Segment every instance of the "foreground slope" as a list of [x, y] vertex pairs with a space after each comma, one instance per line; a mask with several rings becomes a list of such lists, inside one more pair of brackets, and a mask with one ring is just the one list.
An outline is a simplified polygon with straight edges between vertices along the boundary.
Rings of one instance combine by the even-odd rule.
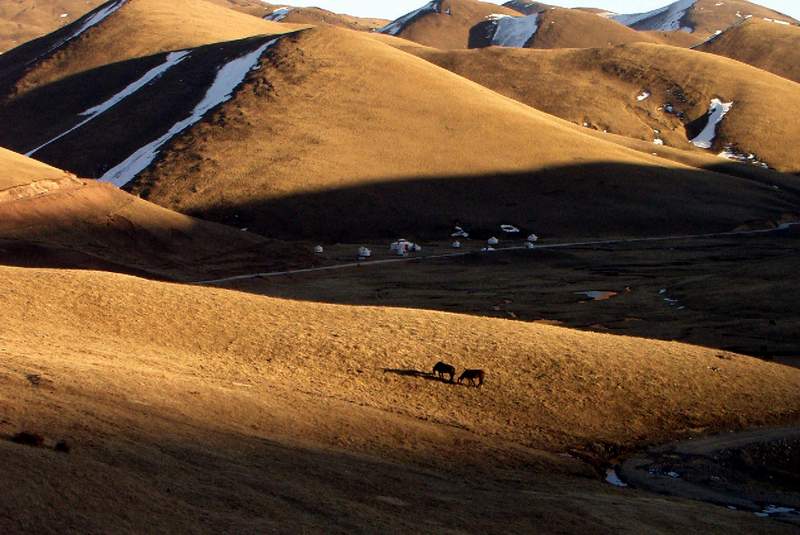
[[788, 26], [754, 18], [731, 28], [697, 48], [698, 50], [728, 57], [773, 73], [796, 82], [800, 82], [800, 29], [796, 26]]
[[161, 278], [196, 279], [215, 274], [247, 270], [273, 261], [276, 268], [285, 266], [287, 260], [310, 261], [292, 247], [271, 243], [255, 235], [178, 214], [141, 200], [109, 185], [79, 179], [62, 171], [0, 148], [0, 263], [9, 262], [16, 264], [84, 266], [93, 268], [144, 274]]
[[[622, 524], [633, 531], [664, 532], [677, 526], [721, 533], [737, 528], [755, 532], [781, 532], [780, 524], [722, 508], [602, 487], [573, 457], [553, 454], [567, 452], [600, 463], [633, 446], [680, 437], [690, 433], [796, 421], [800, 400], [800, 372], [741, 356], [684, 345], [577, 332], [553, 327], [418, 311], [333, 306], [270, 299], [221, 290], [171, 285], [100, 273], [0, 268], [4, 313], [0, 321], [2, 431], [5, 437], [23, 430], [44, 435], [47, 448], [35, 449], [0, 440], [0, 459], [9, 488], [0, 507], [3, 530], [44, 529], [67, 525], [86, 532], [113, 525], [116, 531], [222, 529], [265, 531], [308, 529], [341, 532], [444, 530], [585, 532], [585, 518], [593, 518], [592, 533], [618, 532]], [[438, 358], [487, 369], [487, 384], [480, 390], [425, 379], [424, 373]], [[66, 440], [72, 451], [65, 455], [50, 449], [56, 440]], [[409, 507], [426, 514], [408, 517]]]
[[[672, 164], [592, 136], [577, 127], [523, 105], [362, 34], [328, 27], [305, 31], [276, 40], [258, 38], [197, 49], [163, 75], [75, 131], [83, 110], [99, 105], [155, 67], [169, 61], [164, 55], [122, 65], [127, 81], [100, 70], [18, 97], [0, 112], [5, 122], [16, 127], [3, 132], [2, 141], [23, 152], [38, 148], [37, 157], [85, 176], [104, 177], [172, 210], [250, 228], [271, 236], [343, 241], [411, 233], [433, 238], [447, 237], [459, 221], [490, 233], [501, 224], [541, 228], [558, 235], [578, 237], [727, 230], [752, 221], [766, 223], [794, 210], [794, 193], [767, 189], [762, 184]], [[242, 84], [232, 88], [228, 102], [206, 99], [226, 59], [240, 66]], [[104, 91], [104, 95], [83, 91], [87, 85]], [[662, 203], [660, 212], [651, 211], [652, 202]]]
[[46, 84], [101, 66], [160, 53], [266, 34], [279, 34], [288, 31], [287, 26], [267, 21], [201, 0], [176, 0], [168, 2], [157, 0], [114, 0], [104, 4], [78, 21], [44, 37], [35, 40], [0, 56], [0, 96], [21, 94]]
[[800, 109], [800, 86], [771, 74], [728, 59], [663, 45], [639, 44], [608, 49], [550, 51], [503, 50], [465, 51], [439, 51], [412, 47], [408, 51], [499, 92], [546, 112], [589, 127], [647, 141], [660, 140], [670, 146], [685, 149], [694, 148], [690, 143], [703, 129], [712, 99], [733, 102], [733, 106], [718, 126], [713, 141], [713, 153], [717, 154], [727, 147], [738, 153], [754, 154], [763, 162], [781, 171], [796, 172], [800, 169], [800, 159], [792, 141], [800, 135], [800, 128], [791, 117], [780, 112], [784, 107]]

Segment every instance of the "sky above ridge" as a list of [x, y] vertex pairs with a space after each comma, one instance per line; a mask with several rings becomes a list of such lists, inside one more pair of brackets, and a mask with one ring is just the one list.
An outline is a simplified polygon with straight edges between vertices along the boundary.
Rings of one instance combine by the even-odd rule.
[[[299, 6], [315, 6], [337, 12], [359, 16], [392, 19], [396, 18], [425, 4], [429, 0], [290, 0], [284, 3]], [[569, 7], [597, 7], [620, 13], [636, 13], [656, 9], [670, 3], [670, 0], [549, 0], [544, 3]], [[777, 10], [800, 20], [800, 0], [758, 0], [758, 4]], [[505, 0], [495, 0], [490, 3], [503, 4]]]

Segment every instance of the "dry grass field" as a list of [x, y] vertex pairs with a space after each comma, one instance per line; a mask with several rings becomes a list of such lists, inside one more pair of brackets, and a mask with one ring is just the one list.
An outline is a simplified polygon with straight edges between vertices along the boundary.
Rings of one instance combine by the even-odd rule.
[[270, 264], [277, 268], [305, 265], [313, 261], [305, 249], [291, 244], [273, 242], [251, 233], [199, 220], [167, 210], [137, 198], [107, 184], [78, 179], [59, 170], [0, 148], [0, 262], [15, 265], [86, 267], [180, 280], [195, 280], [238, 272], [250, 272]]
[[[496, 14], [518, 17], [519, 13], [512, 9], [475, 0], [441, 0], [440, 5], [440, 11], [435, 13], [431, 12], [423, 14], [404, 26], [403, 30], [396, 36], [428, 46], [444, 49], [455, 49], [468, 48], [471, 29], [491, 15]], [[421, 8], [425, 2], [420, 2]]]
[[[647, 44], [637, 44], [606, 49], [535, 51], [515, 49], [492, 49], [476, 51], [442, 51], [418, 47], [404, 47], [407, 51], [542, 111], [591, 128], [651, 142], [658, 137], [667, 145], [687, 150], [695, 148], [688, 141], [700, 132], [693, 122], [704, 118], [714, 97], [735, 104], [718, 128], [714, 144], [715, 154], [730, 144], [745, 153], [754, 153], [773, 168], [790, 173], [800, 172], [800, 158], [792, 142], [800, 133], [791, 116], [779, 112], [784, 106], [800, 108], [800, 86], [764, 71], [730, 60], [675, 47]], [[636, 98], [646, 92], [651, 95], [642, 102]], [[675, 111], [669, 114], [662, 109], [669, 104]]]
[[[786, 61], [796, 29], [758, 20], [772, 12], [740, 0], [697, 1], [683, 19], [695, 32], [640, 31], [609, 20], [601, 10], [449, 0], [410, 22], [398, 37], [371, 31], [386, 22], [312, 8], [292, 9], [280, 23], [262, 19], [280, 5], [252, 0], [113, 0], [73, 25], [51, 20], [55, 11], [79, 9], [74, 3], [17, 1], [0, 7], [0, 44], [60, 28], [0, 55], [0, 454], [0, 533], [715, 533], [795, 534], [800, 514], [771, 506], [798, 507], [796, 446], [800, 419], [800, 295], [795, 283], [800, 231], [800, 158], [792, 146], [799, 133], [788, 110], [800, 107], [800, 90]], [[541, 12], [533, 49], [469, 48], [489, 15]], [[710, 151], [691, 146], [714, 98], [735, 103], [719, 125]], [[438, 378], [431, 372], [438, 361], [485, 372], [481, 387]], [[717, 156], [729, 145], [772, 168], [744, 164]], [[423, 248], [402, 259], [388, 245], [403, 235]], [[729, 30], [694, 51], [716, 28]]]
[[[0, 88], [3, 92], [18, 95], [83, 72], [110, 64], [170, 51], [179, 50], [266, 34], [281, 34], [294, 29], [292, 25], [274, 23], [201, 0], [176, 0], [168, 2], [157, 0], [129, 0], [99, 24], [50, 54], [45, 52], [64, 36], [55, 33], [30, 42], [0, 57]], [[69, 32], [70, 28], [66, 28], [61, 32]]]
[[[748, 17], [769, 18], [790, 22], [798, 22], [793, 19], [781, 13], [746, 0], [696, 0], [684, 13], [679, 22], [680, 28], [690, 28], [693, 34], [697, 36], [697, 42], [707, 39], [719, 31], [723, 31], [731, 26], [744, 20]], [[632, 26], [635, 29], [648, 29], [656, 17], [643, 19]]]
[[[748, 220], [770, 218], [765, 211], [758, 214], [755, 199], [776, 196], [763, 204], [776, 208], [776, 199], [789, 192], [772, 191], [727, 176], [693, 169], [621, 147], [481, 87], [360, 34], [320, 28], [283, 39], [248, 87], [257, 88], [268, 83], [271, 90], [263, 97], [247, 87], [208, 124], [200, 125], [182, 138], [177, 150], [166, 152], [159, 164], [141, 175], [131, 189], [166, 208], [230, 223], [233, 215], [247, 218], [246, 225], [273, 235], [344, 241], [367, 235], [386, 237], [413, 231], [444, 237], [459, 220], [488, 229], [509, 222], [523, 226], [544, 225], [570, 235], [622, 233], [633, 228], [622, 221], [635, 217], [641, 234], [704, 226], [695, 219], [707, 217], [709, 203], [693, 208], [678, 191], [693, 190], [721, 207], [713, 217], [734, 227]], [[680, 210], [680, 217], [646, 213], [653, 196], [662, 197], [662, 208]], [[598, 212], [574, 202], [581, 195], [592, 195]], [[429, 198], [429, 203], [416, 203], [414, 198]], [[654, 177], [674, 176], [668, 183]], [[792, 211], [791, 202], [778, 211]]]
[[[194, 530], [365, 531], [381, 525], [385, 531], [503, 532], [509, 530], [557, 532], [578, 530], [579, 518], [594, 518], [592, 532], [672, 532], [676, 527], [722, 533], [735, 527], [753, 532], [782, 532], [781, 524], [713, 506], [614, 490], [595, 481], [574, 456], [601, 464], [630, 447], [713, 430], [792, 421], [800, 407], [800, 372], [746, 357], [686, 345], [571, 331], [556, 327], [420, 311], [332, 306], [279, 300], [214, 289], [177, 286], [104, 273], [0, 268], [4, 312], [0, 337], [2, 433], [35, 432], [47, 438], [43, 450], [0, 441], [0, 452], [9, 489], [2, 501], [4, 531], [51, 529], [138, 531]], [[487, 383], [481, 390], [432, 381], [423, 374], [438, 359], [487, 369]], [[68, 455], [50, 449], [58, 439], [68, 442]], [[408, 517], [414, 508], [426, 513]]]
[[778, 75], [796, 82], [800, 82], [800, 61], [796, 58], [800, 44], [800, 29], [796, 26], [786, 26], [757, 19], [753, 19], [729, 29], [716, 38], [700, 46], [698, 50], [728, 57]]
[[0, 3], [0, 53], [7, 51], [30, 40], [52, 32], [65, 25], [73, 22], [87, 12], [103, 3], [103, 0], [52, 0], [45, 2], [34, 0], [10, 0]]

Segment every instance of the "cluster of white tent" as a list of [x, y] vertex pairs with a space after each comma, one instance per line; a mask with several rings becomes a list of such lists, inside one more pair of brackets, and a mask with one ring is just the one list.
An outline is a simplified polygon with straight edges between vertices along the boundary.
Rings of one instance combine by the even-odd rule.
[[401, 238], [397, 241], [392, 243], [389, 250], [399, 256], [406, 256], [411, 253], [421, 252], [422, 248], [419, 244], [413, 243]]
[[[422, 251], [422, 246], [402, 238], [390, 244], [390, 252], [398, 256], [405, 257], [413, 253], [418, 253]], [[499, 238], [493, 236], [487, 240], [487, 245], [480, 250], [486, 252], [495, 251], [500, 242]], [[459, 238], [468, 239], [470, 234], [461, 227], [456, 225], [454, 232], [450, 236], [454, 238]], [[372, 251], [368, 248], [363, 246], [358, 249], [358, 259], [364, 259], [372, 257]], [[535, 244], [540, 238], [535, 234], [530, 234], [525, 242], [525, 246], [530, 249], [535, 248]], [[511, 234], [516, 234], [520, 232], [518, 228], [512, 225], [501, 225], [500, 228], [504, 233]], [[451, 243], [451, 247], [455, 249], [460, 249], [464, 246], [460, 240], [456, 239]], [[314, 249], [315, 254], [321, 254], [325, 251], [321, 245], [317, 245]]]

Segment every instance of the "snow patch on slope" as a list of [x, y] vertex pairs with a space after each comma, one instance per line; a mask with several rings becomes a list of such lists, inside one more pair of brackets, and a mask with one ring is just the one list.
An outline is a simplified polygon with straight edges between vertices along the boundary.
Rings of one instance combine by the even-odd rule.
[[30, 157], [42, 149], [59, 140], [88, 123], [129, 97], [182, 61], [189, 55], [189, 51], [181, 51], [168, 54], [164, 63], [150, 70], [137, 80], [130, 84], [124, 89], [99, 105], [82, 112], [78, 115], [87, 117], [83, 121], [27, 153], [26, 156]]
[[534, 14], [521, 17], [501, 16], [494, 15], [492, 19], [496, 28], [491, 44], [495, 46], [519, 48], [523, 48], [532, 38], [538, 30], [538, 14]]
[[401, 17], [390, 23], [377, 31], [382, 33], [395, 36], [402, 32], [408, 24], [409, 24], [419, 17], [429, 13], [441, 13], [441, 0], [433, 0], [424, 6]]
[[118, 0], [107, 4], [96, 12], [84, 18], [82, 23], [68, 36], [60, 40], [46, 51], [42, 56], [50, 53], [60, 48], [70, 41], [78, 37], [90, 29], [103, 21], [123, 6], [128, 0]]
[[685, 15], [687, 10], [694, 6], [697, 0], [680, 0], [669, 5], [646, 13], [629, 14], [617, 15], [610, 18], [626, 26], [635, 27], [639, 30], [666, 31], [684, 31], [689, 33], [693, 33], [693, 28], [685, 26], [681, 26], [681, 22]]
[[289, 14], [293, 8], [289, 7], [285, 7], [277, 9], [265, 17], [264, 17], [267, 21], [279, 22], [285, 19]]
[[715, 98], [711, 102], [708, 123], [700, 134], [690, 141], [699, 148], [709, 149], [712, 147], [716, 134], [716, 130], [717, 126], [731, 109], [734, 103], [724, 103], [720, 100]]
[[278, 42], [279, 38], [265, 43], [258, 48], [231, 61], [219, 68], [216, 78], [207, 91], [201, 102], [197, 104], [188, 117], [172, 126], [165, 134], [152, 142], [142, 147], [122, 162], [105, 173], [99, 180], [109, 182], [121, 187], [132, 180], [155, 160], [163, 146], [180, 133], [197, 123], [211, 110], [221, 104], [231, 99], [236, 88], [242, 83], [249, 72], [257, 67], [259, 60], [266, 50]]

